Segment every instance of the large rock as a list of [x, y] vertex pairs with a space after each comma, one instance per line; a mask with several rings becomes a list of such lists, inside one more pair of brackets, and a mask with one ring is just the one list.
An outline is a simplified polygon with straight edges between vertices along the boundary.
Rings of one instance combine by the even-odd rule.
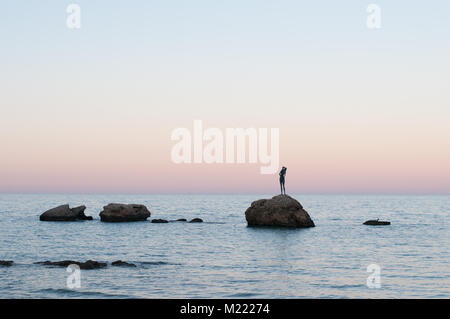
[[245, 215], [249, 226], [271, 226], [294, 227], [315, 227], [314, 223], [307, 212], [303, 208], [299, 202], [293, 198], [287, 195], [279, 195], [274, 197], [271, 199], [262, 199], [252, 202], [251, 206], [246, 210]]
[[144, 205], [132, 204], [119, 204], [113, 203], [103, 207], [103, 210], [100, 214], [101, 221], [108, 222], [122, 222], [141, 221], [145, 221], [151, 214], [149, 210]]
[[92, 216], [85, 216], [84, 212], [86, 208], [85, 206], [73, 207], [75, 208], [69, 208], [69, 205], [63, 205], [56, 207], [49, 210], [40, 215], [40, 221], [65, 221], [88, 220], [92, 220]]

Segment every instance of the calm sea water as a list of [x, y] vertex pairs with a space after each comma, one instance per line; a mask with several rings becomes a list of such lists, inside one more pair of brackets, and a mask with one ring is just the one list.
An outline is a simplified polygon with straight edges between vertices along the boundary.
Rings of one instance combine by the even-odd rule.
[[[316, 228], [302, 229], [255, 228], [247, 227], [244, 212], [253, 200], [271, 197], [267, 195], [21, 195], [0, 195], [0, 259], [16, 261], [13, 267], [0, 267], [0, 298], [305, 298], [450, 298], [450, 239], [449, 234], [450, 196], [329, 196], [295, 195], [316, 222]], [[152, 214], [151, 218], [175, 219], [201, 217], [205, 222], [201, 224], [178, 223], [154, 224], [149, 222], [123, 223], [101, 223], [98, 216], [103, 206], [111, 202], [137, 203], [146, 204]], [[108, 267], [104, 269], [81, 271], [81, 289], [67, 289], [67, 269], [32, 264], [44, 260], [58, 261], [65, 259], [84, 261], [88, 259], [111, 262], [118, 259], [135, 263], [137, 268]], [[95, 220], [75, 222], [40, 222], [37, 217], [47, 209], [65, 203], [87, 206], [86, 214], [94, 216]], [[366, 284], [369, 264], [380, 265], [381, 288], [368, 288]], [[391, 220], [392, 226], [374, 227], [361, 225], [365, 220], [374, 218]]]

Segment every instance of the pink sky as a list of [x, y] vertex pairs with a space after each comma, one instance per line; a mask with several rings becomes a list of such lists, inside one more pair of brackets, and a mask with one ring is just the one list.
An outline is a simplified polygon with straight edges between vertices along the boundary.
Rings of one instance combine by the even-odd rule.
[[[175, 142], [170, 140], [170, 128], [154, 126], [132, 126], [124, 123], [100, 129], [93, 126], [75, 130], [65, 125], [33, 128], [20, 128], [1, 140], [3, 152], [0, 171], [0, 191], [6, 192], [149, 193], [278, 193], [278, 175], [261, 175], [259, 169], [262, 164], [175, 164], [171, 161], [170, 152]], [[450, 193], [450, 145], [446, 127], [411, 123], [397, 124], [324, 124], [293, 126], [286, 126], [280, 130], [280, 164], [288, 167], [286, 182], [288, 193]], [[187, 123], [186, 128], [192, 129], [192, 123]]]

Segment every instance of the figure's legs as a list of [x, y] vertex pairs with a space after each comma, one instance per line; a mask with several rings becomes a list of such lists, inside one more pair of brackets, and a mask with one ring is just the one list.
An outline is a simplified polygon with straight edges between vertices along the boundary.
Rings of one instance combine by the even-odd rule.
[[285, 189], [285, 183], [283, 182], [281, 183], [282, 189], [282, 194], [286, 195], [284, 194], [286, 194]]
[[283, 194], [283, 184], [280, 180], [280, 184], [281, 194]]

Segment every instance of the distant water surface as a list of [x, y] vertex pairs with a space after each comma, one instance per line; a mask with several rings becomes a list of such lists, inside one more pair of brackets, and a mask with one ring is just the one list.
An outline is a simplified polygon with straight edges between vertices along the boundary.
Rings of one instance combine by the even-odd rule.
[[[0, 298], [450, 298], [450, 234], [449, 230], [450, 196], [347, 196], [295, 195], [314, 220], [317, 227], [306, 229], [257, 228], [247, 227], [244, 212], [253, 200], [272, 197], [268, 195], [10, 195], [0, 194], [0, 259], [16, 261], [12, 267], [0, 267]], [[88, 259], [111, 262], [119, 259], [137, 264], [136, 268], [108, 267], [104, 269], [81, 271], [81, 288], [72, 290], [66, 287], [67, 269], [33, 264], [38, 261], [57, 261], [66, 259], [84, 261]], [[147, 205], [152, 214], [148, 222], [122, 223], [101, 223], [98, 216], [103, 206], [112, 202], [135, 203]], [[94, 221], [66, 222], [42, 222], [37, 218], [44, 210], [66, 203], [74, 206], [83, 204], [87, 206], [86, 214], [94, 216]], [[381, 269], [381, 288], [369, 289], [366, 284], [369, 264], [378, 264]], [[175, 219], [201, 217], [206, 222], [197, 224], [185, 223], [151, 224], [151, 218]], [[377, 218], [392, 221], [392, 226], [373, 227], [361, 225], [365, 220]]]

